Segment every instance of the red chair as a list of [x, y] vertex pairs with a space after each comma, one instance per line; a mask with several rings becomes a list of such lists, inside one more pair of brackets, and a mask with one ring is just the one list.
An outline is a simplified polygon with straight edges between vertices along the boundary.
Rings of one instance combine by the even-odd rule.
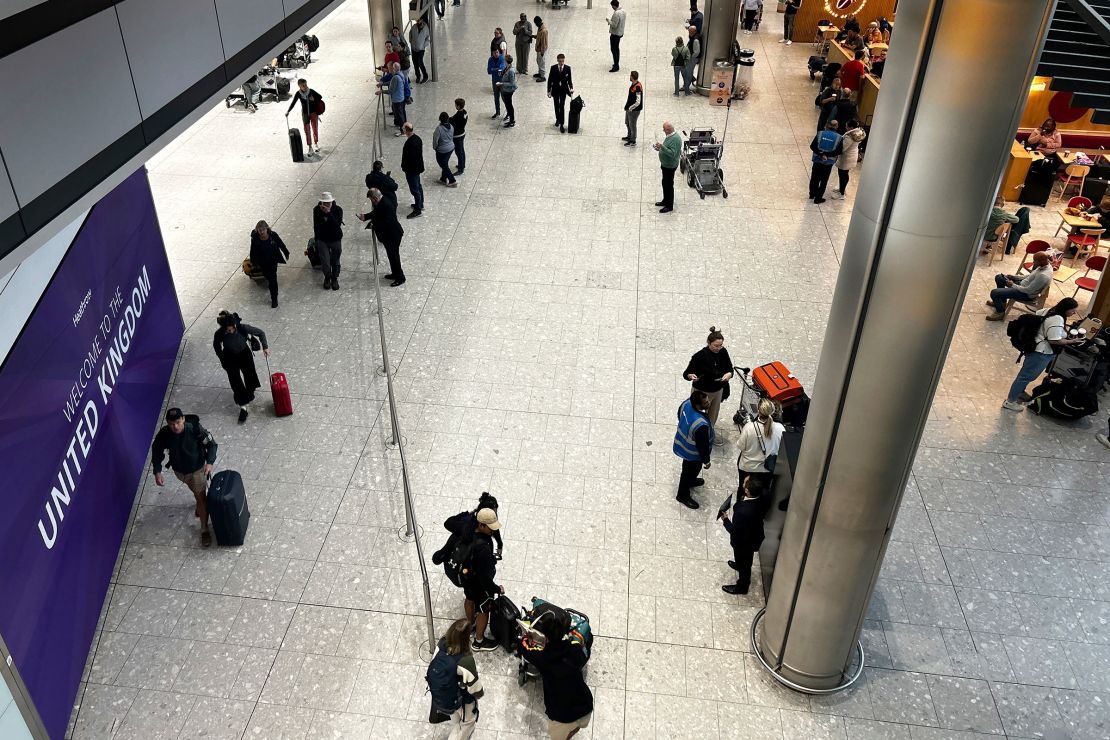
[[1015, 273], [1021, 275], [1023, 270], [1028, 271], [1032, 271], [1033, 266], [1032, 257], [1036, 253], [1045, 251], [1050, 249], [1050, 244], [1044, 240], [1033, 240], [1027, 244], [1026, 249], [1025, 256], [1021, 265]]
[[1099, 280], [1089, 277], [1089, 271], [1094, 270], [1101, 272], [1105, 269], [1107, 261], [1107, 257], [1103, 256], [1092, 256], [1085, 261], [1086, 270], [1083, 276], [1075, 279], [1076, 290], [1073, 294], [1073, 299], [1081, 289], [1092, 292], [1096, 289]]
[[1077, 233], [1073, 233], [1068, 236], [1066, 242], [1066, 247], [1074, 247], [1076, 252], [1072, 259], [1071, 264], [1074, 265], [1080, 258], [1092, 253], [1097, 254], [1099, 248], [1101, 236], [1105, 233], [1105, 229], [1082, 229]]

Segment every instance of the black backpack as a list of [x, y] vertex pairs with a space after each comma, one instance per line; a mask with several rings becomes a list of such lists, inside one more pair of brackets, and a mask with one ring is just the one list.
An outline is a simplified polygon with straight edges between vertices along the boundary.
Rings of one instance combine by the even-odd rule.
[[449, 715], [460, 707], [461, 701], [461, 692], [457, 670], [462, 654], [452, 656], [442, 645], [429, 664], [426, 674], [426, 680], [431, 697], [432, 707], [440, 713]]
[[443, 565], [445, 574], [452, 583], [457, 586], [462, 586], [464, 578], [475, 542], [475, 536], [476, 520], [472, 512], [466, 511], [448, 518], [444, 523], [444, 527], [452, 532], [444, 546], [440, 550], [433, 554], [433, 563]]
[[1008, 322], [1006, 331], [1013, 347], [1023, 355], [1036, 351], [1039, 333], [1046, 317], [1035, 314], [1023, 314]]

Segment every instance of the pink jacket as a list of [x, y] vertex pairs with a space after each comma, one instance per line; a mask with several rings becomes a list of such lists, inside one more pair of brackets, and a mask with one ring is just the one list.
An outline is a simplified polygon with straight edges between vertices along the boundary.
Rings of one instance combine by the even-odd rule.
[[1032, 132], [1026, 140], [1026, 144], [1032, 146], [1043, 153], [1048, 154], [1055, 153], [1062, 145], [1062, 136], [1058, 129], [1049, 135], [1045, 135], [1038, 129]]

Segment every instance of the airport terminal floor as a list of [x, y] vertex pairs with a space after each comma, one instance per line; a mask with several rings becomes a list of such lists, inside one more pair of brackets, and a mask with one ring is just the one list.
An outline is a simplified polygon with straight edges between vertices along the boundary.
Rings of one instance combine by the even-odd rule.
[[[809, 44], [780, 45], [782, 20], [769, 2], [759, 32], [742, 40], [757, 52], [753, 93], [727, 112], [698, 97], [673, 97], [669, 49], [683, 28], [685, 1], [630, 2], [620, 72], [611, 74], [604, 0], [557, 9], [530, 1], [466, 0], [436, 22], [440, 81], [414, 86], [409, 114], [424, 142], [426, 211], [404, 223], [404, 286], [382, 286], [406, 452], [426, 554], [443, 545], [442, 521], [490, 490], [499, 500], [505, 547], [496, 578], [519, 605], [538, 595], [590, 615], [597, 638], [587, 670], [596, 710], [581, 738], [941, 740], [987, 737], [1105, 737], [1110, 726], [1110, 453], [1093, 438], [1105, 415], [1075, 426], [999, 408], [1017, 368], [1002, 322], [984, 322], [984, 300], [999, 266], [982, 257], [974, 276], [862, 636], [868, 665], [855, 687], [829, 697], [807, 697], [776, 685], [749, 652], [748, 625], [762, 602], [758, 577], [746, 597], [721, 593], [731, 580], [729, 539], [713, 515], [736, 484], [734, 403], [726, 402], [717, 427], [726, 444], [715, 449], [697, 512], [676, 503], [675, 410], [689, 388], [679, 375], [715, 325], [738, 366], [781, 360], [812, 386], [859, 170], [844, 201], [806, 202], [816, 90], [806, 71]], [[221, 445], [218, 467], [242, 472], [253, 518], [243, 548], [201, 548], [188, 489], [171, 479], [160, 489], [148, 475], [94, 645], [72, 730], [72, 738], [443, 738], [447, 729], [427, 723], [423, 604], [415, 548], [397, 537], [404, 523], [399, 455], [390, 447], [368, 237], [352, 214], [369, 209], [362, 182], [371, 162], [374, 107], [366, 3], [352, 0], [314, 30], [322, 45], [304, 76], [327, 100], [319, 158], [290, 163], [283, 116], [287, 103], [264, 103], [257, 114], [219, 105], [149, 163], [150, 177], [188, 331], [168, 402], [200, 417]], [[544, 87], [521, 75], [515, 129], [494, 121], [486, 61], [493, 27], [510, 28], [520, 11], [545, 18], [554, 54], [564, 52], [586, 106], [579, 135], [559, 134]], [[296, 412], [277, 420], [264, 393], [243, 426], [210, 342], [219, 310], [234, 311], [269, 335], [272, 368], [288, 373]], [[711, 125], [724, 139], [727, 200], [677, 185], [675, 211], [661, 215], [656, 140], [666, 119], [680, 130]], [[517, 685], [515, 660], [500, 650], [476, 655], [484, 689], [475, 737], [504, 739], [547, 736], [539, 684]], [[347, 214], [341, 290], [326, 292], [302, 254], [320, 192], [331, 192]], [[430, 146], [435, 121], [457, 96], [467, 99], [467, 167], [454, 190], [439, 185]], [[239, 269], [255, 222], [266, 219], [294, 253], [280, 272], [280, 307]], [[639, 147], [622, 147], [624, 100], [633, 68], [646, 88]], [[461, 592], [434, 568], [431, 583], [438, 634], [463, 614]], [[410, 201], [400, 171], [401, 141], [388, 130], [385, 162], [400, 184], [401, 215]], [[1035, 209], [1031, 237], [1056, 229], [1055, 211]], [[1075, 288], [1056, 284], [1050, 304]]]

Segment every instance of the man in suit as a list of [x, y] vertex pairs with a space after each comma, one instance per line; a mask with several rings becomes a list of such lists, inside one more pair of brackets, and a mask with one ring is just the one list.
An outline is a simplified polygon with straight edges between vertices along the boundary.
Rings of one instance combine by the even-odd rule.
[[721, 514], [724, 526], [729, 533], [735, 559], [727, 564], [738, 572], [737, 583], [721, 586], [724, 592], [733, 595], [747, 594], [750, 586], [754, 553], [759, 549], [764, 539], [763, 518], [765, 508], [761, 500], [763, 492], [763, 483], [754, 476], [748, 476], [745, 480], [742, 494], [734, 505], [732, 519], [725, 513]]
[[401, 169], [405, 174], [407, 183], [414, 200], [411, 211], [407, 218], [414, 218], [421, 215], [424, 207], [424, 194], [420, 177], [425, 170], [422, 154], [422, 140], [415, 134], [412, 122], [405, 122], [402, 129], [406, 139], [402, 151]]
[[565, 133], [565, 108], [567, 97], [573, 95], [572, 69], [565, 62], [565, 55], [560, 53], [557, 57], [557, 64], [552, 66], [548, 74], [548, 80], [547, 89], [549, 98], [553, 98], [556, 120], [555, 125], [559, 127], [561, 133]]
[[406, 281], [400, 258], [399, 249], [404, 232], [396, 214], [396, 204], [376, 188], [370, 188], [369, 197], [373, 205], [372, 211], [368, 214], [359, 214], [358, 219], [368, 222], [367, 227], [372, 229], [375, 236], [385, 249], [391, 271], [383, 277], [392, 280], [391, 287], [398, 287]]

